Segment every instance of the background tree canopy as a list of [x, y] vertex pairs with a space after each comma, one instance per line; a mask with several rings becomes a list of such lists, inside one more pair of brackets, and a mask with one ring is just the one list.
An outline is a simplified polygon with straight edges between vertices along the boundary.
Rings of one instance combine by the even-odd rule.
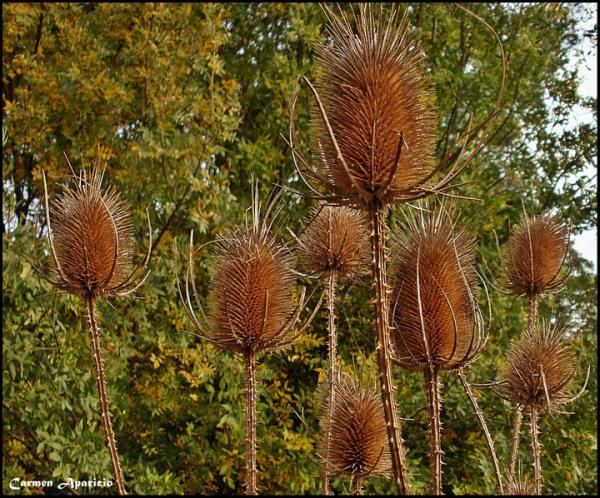
[[[243, 487], [243, 386], [241, 361], [183, 332], [191, 328], [177, 294], [175, 244], [182, 248], [193, 228], [199, 243], [212, 239], [226, 227], [241, 223], [250, 201], [250, 177], [257, 177], [264, 197], [275, 183], [302, 190], [282, 134], [287, 135], [290, 103], [299, 75], [313, 76], [314, 43], [324, 34], [324, 15], [317, 4], [166, 4], [6, 3], [2, 5], [3, 53], [2, 106], [3, 130], [3, 491], [10, 494], [9, 479], [90, 479], [113, 475], [103, 439], [89, 342], [78, 299], [57, 295], [33, 270], [31, 262], [48, 264], [47, 233], [39, 199], [43, 199], [42, 171], [47, 172], [51, 197], [70, 173], [63, 152], [76, 168], [100, 155], [107, 161], [107, 175], [131, 204], [137, 236], [139, 261], [144, 255], [145, 208], [149, 208], [153, 231], [151, 275], [136, 297], [99, 303], [112, 415], [128, 491], [136, 493], [236, 493]], [[588, 55], [578, 50], [583, 36], [596, 37], [596, 31], [583, 33], [579, 22], [592, 14], [580, 4], [547, 4], [473, 4], [469, 7], [495, 27], [507, 53], [507, 79], [504, 102], [490, 141], [464, 174], [455, 193], [482, 201], [459, 201], [464, 216], [478, 236], [478, 269], [497, 284], [502, 275], [496, 240], [504, 246], [510, 228], [522, 215], [522, 201], [529, 214], [548, 209], [561, 211], [575, 234], [596, 225], [596, 132], [596, 99], [581, 98], [579, 68]], [[326, 322], [324, 312], [294, 348], [263, 360], [258, 372], [259, 389], [258, 462], [260, 491], [267, 493], [319, 493], [318, 468], [314, 462], [315, 435], [292, 413], [303, 409], [310, 429], [317, 430], [315, 390], [326, 369]], [[580, 363], [577, 379], [582, 384], [588, 364], [592, 376], [586, 393], [563, 413], [542, 418], [543, 465], [546, 493], [596, 493], [596, 276], [588, 262], [575, 254], [572, 275], [562, 292], [543, 301], [540, 313], [567, 323]], [[410, 18], [421, 37], [435, 86], [440, 115], [438, 157], [467, 125], [471, 113], [477, 123], [494, 107], [500, 68], [496, 42], [481, 25], [455, 7], [438, 4], [410, 4]], [[495, 481], [485, 441], [456, 376], [443, 377], [445, 408], [442, 413], [445, 493], [493, 493]], [[339, 309], [340, 354], [347, 368], [359, 367], [367, 377], [376, 371], [368, 278], [342, 288]], [[427, 480], [426, 413], [420, 375], [396, 370], [400, 415], [409, 419], [403, 424], [414, 491], [424, 492]], [[510, 343], [525, 325], [524, 303], [491, 289], [493, 315], [487, 347], [468, 372], [474, 382], [495, 380]], [[477, 391], [502, 461], [506, 463], [511, 436], [511, 406], [488, 391]], [[286, 213], [280, 236], [291, 242], [286, 226], [298, 233], [312, 202], [285, 190]], [[302, 87], [297, 108], [297, 128], [307, 136], [309, 95]], [[198, 267], [199, 293], [205, 297], [211, 269], [209, 250]], [[371, 478], [365, 492], [392, 493], [391, 481]], [[523, 432], [522, 472], [531, 473], [530, 437]], [[594, 121], [572, 120], [574, 111], [593, 113]], [[333, 480], [334, 491], [348, 491], [347, 481]]]

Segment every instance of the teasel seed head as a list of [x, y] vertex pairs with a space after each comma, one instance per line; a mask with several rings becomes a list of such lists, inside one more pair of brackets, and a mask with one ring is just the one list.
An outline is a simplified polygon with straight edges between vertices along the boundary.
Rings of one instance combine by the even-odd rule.
[[508, 281], [508, 287], [515, 295], [534, 297], [557, 290], [565, 281], [569, 273], [568, 269], [564, 271], [569, 249], [569, 240], [568, 227], [556, 217], [546, 213], [529, 219], [525, 213], [524, 221], [513, 230], [509, 240], [505, 258], [506, 273]]
[[407, 214], [405, 225], [397, 231], [392, 264], [392, 287], [391, 306], [396, 362], [410, 369], [421, 370], [431, 364], [436, 365], [443, 369], [453, 369], [471, 362], [484, 346], [481, 315], [475, 299], [474, 237], [465, 230], [457, 230], [453, 221], [454, 209], [443, 205], [434, 210], [421, 209], [417, 214]]
[[[388, 477], [391, 473], [391, 463], [383, 407], [380, 396], [374, 389], [364, 387], [347, 375], [343, 375], [333, 386], [334, 391], [329, 456], [329, 461], [322, 464], [329, 467], [332, 475], [347, 475]], [[327, 418], [328, 397], [324, 388], [320, 393], [320, 417], [322, 421]], [[321, 455], [326, 455], [326, 440], [322, 438], [320, 451]]]
[[52, 269], [51, 281], [60, 289], [75, 295], [86, 297], [108, 296], [120, 293], [131, 278], [130, 272], [134, 245], [130, 212], [126, 203], [113, 187], [102, 189], [103, 171], [97, 165], [88, 173], [82, 172], [80, 176], [74, 178], [71, 185], [66, 185], [63, 191], [51, 204], [49, 209], [46, 195], [47, 221], [53, 236], [50, 240], [54, 264]]
[[325, 279], [334, 274], [341, 279], [350, 279], [364, 273], [368, 268], [369, 244], [369, 235], [364, 215], [360, 212], [344, 206], [337, 207], [320, 205], [313, 212], [310, 223], [305, 230], [299, 242], [299, 254], [302, 267], [311, 273], [316, 274]]
[[533, 406], [539, 409], [551, 411], [559, 406], [570, 402], [573, 398], [569, 388], [570, 383], [576, 371], [577, 362], [574, 354], [565, 336], [565, 329], [556, 324], [552, 325], [547, 321], [542, 321], [537, 323], [532, 332], [524, 332], [520, 338], [511, 345], [502, 374], [506, 382], [495, 386], [494, 390], [504, 398], [514, 403], [527, 407]]
[[[282, 207], [276, 195], [262, 216], [258, 194], [258, 184], [253, 191], [252, 219], [245, 227], [233, 229], [218, 238], [216, 254], [213, 261], [214, 273], [208, 298], [209, 308], [205, 338], [226, 350], [247, 354], [273, 351], [288, 344], [292, 329], [296, 324], [300, 310], [295, 305], [294, 284], [296, 278], [293, 255], [286, 245], [278, 240], [273, 229], [273, 224]], [[191, 314], [193, 321], [201, 332], [205, 328]], [[190, 255], [189, 275], [193, 278], [192, 256]], [[304, 291], [298, 305], [303, 307]]]
[[524, 475], [523, 476], [519, 471], [519, 475], [508, 475], [508, 476], [503, 495], [518, 496], [524, 496], [535, 495], [535, 487], [534, 483], [530, 480], [528, 476]]
[[315, 107], [312, 112], [313, 145], [328, 190], [352, 205], [359, 206], [376, 195], [385, 203], [393, 202], [407, 196], [427, 179], [434, 170], [437, 118], [434, 108], [434, 94], [423, 67], [424, 55], [409, 25], [407, 12], [399, 19], [398, 9], [392, 9], [385, 20], [383, 8], [378, 16], [371, 5], [361, 3], [354, 30], [345, 14], [335, 15], [329, 8], [325, 7], [329, 22], [328, 28], [333, 42], [332, 46], [322, 42], [317, 48], [317, 88], [326, 115], [346, 165], [342, 164], [321, 111]]

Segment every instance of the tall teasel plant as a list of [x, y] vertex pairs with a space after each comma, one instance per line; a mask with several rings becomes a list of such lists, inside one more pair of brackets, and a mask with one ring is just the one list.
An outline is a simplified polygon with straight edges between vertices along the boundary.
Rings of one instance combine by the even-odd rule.
[[[44, 174], [45, 210], [49, 241], [53, 263], [48, 280], [60, 290], [82, 298], [86, 306], [91, 345], [94, 358], [101, 416], [119, 495], [126, 495], [126, 491], [114, 433], [109, 411], [109, 404], [104, 371], [104, 359], [101, 347], [101, 338], [96, 311], [96, 299], [129, 295], [141, 286], [149, 272], [135, 285], [131, 283], [141, 267], [132, 270], [134, 239], [129, 208], [119, 192], [112, 187], [102, 188], [104, 172], [98, 159], [91, 171], [82, 171], [79, 176], [73, 175], [72, 184], [64, 186], [63, 192], [49, 205], [46, 178]], [[142, 268], [146, 267], [150, 257], [150, 243]], [[148, 228], [150, 241], [152, 232], [148, 216]]]
[[[320, 393], [319, 415], [325, 426], [330, 426], [329, 434], [323, 433], [320, 449], [322, 455], [327, 455], [327, 464], [332, 475], [345, 475], [350, 477], [350, 487], [353, 495], [363, 495], [363, 480], [369, 476], [389, 477], [391, 473], [391, 465], [385, 420], [381, 398], [375, 389], [365, 386], [356, 379], [346, 374], [341, 375], [338, 370], [336, 374], [337, 378], [332, 387], [336, 395], [330, 396], [327, 390]], [[330, 424], [331, 419], [335, 422]]]
[[492, 388], [500, 395], [514, 403], [515, 409], [513, 436], [509, 457], [508, 478], [514, 480], [520, 437], [523, 413], [525, 409], [530, 411], [532, 447], [534, 462], [534, 484], [536, 494], [541, 494], [542, 481], [541, 472], [541, 456], [538, 435], [538, 422], [541, 411], [550, 410], [575, 398], [563, 392], [575, 372], [575, 360], [569, 350], [561, 327], [538, 323], [538, 305], [541, 297], [560, 290], [570, 273], [569, 229], [557, 216], [546, 213], [530, 218], [524, 208], [523, 220], [511, 233], [504, 258], [506, 286], [511, 293], [527, 300], [527, 328], [511, 347], [503, 374], [504, 380]]
[[[293, 255], [286, 245], [276, 239], [273, 224], [282, 207], [276, 195], [269, 204], [262, 216], [257, 184], [252, 192], [252, 210], [251, 219], [244, 228], [235, 228], [218, 238], [214, 264], [215, 271], [211, 284], [208, 298], [209, 310], [205, 313], [200, 301], [195, 282], [194, 262], [203, 246], [193, 249], [193, 230], [190, 239], [187, 271], [183, 285], [178, 281], [180, 296], [186, 310], [200, 337], [226, 351], [243, 355], [246, 389], [246, 448], [245, 453], [246, 473], [245, 490], [248, 495], [258, 494], [256, 460], [256, 363], [258, 355], [275, 352], [291, 345], [309, 325], [320, 308], [322, 297], [298, 331], [294, 332], [306, 303], [304, 287], [295, 305], [295, 284], [296, 274]], [[200, 311], [200, 318], [195, 312], [192, 297]]]
[[335, 395], [337, 390], [334, 385], [337, 378], [336, 360], [337, 342], [335, 303], [337, 286], [343, 281], [352, 279], [363, 273], [367, 266], [368, 258], [368, 233], [364, 217], [361, 212], [345, 207], [338, 207], [319, 205], [314, 210], [311, 221], [305, 229], [299, 242], [299, 254], [302, 267], [310, 273], [315, 274], [326, 283], [326, 297], [328, 313], [328, 361], [326, 391], [327, 405], [326, 413], [322, 418], [324, 433], [324, 445], [322, 453], [323, 465], [322, 486], [323, 494], [328, 495], [330, 491], [329, 483], [330, 439]]
[[[292, 101], [289, 137], [289, 145], [300, 176], [311, 190], [309, 196], [334, 204], [352, 206], [367, 212], [370, 231], [371, 263], [380, 384], [395, 483], [399, 494], [409, 494], [405, 452], [397, 410], [392, 372], [393, 346], [391, 342], [389, 318], [389, 289], [386, 276], [386, 218], [387, 208], [393, 204], [409, 202], [436, 193], [444, 193], [451, 183], [476, 155], [488, 137], [491, 123], [499, 109], [504, 85], [504, 58], [500, 40], [494, 31], [485, 21], [459, 6], [482, 22], [494, 35], [500, 47], [502, 64], [500, 89], [495, 107], [484, 121], [466, 132], [461, 147], [456, 144], [436, 167], [435, 158], [437, 116], [434, 103], [434, 92], [424, 69], [424, 55], [409, 25], [407, 10], [401, 17], [397, 8], [393, 8], [385, 19], [383, 8], [378, 12], [370, 4], [361, 4], [354, 28], [341, 9], [338, 15], [324, 5], [332, 44], [322, 42], [317, 48], [317, 80], [314, 86], [306, 77], [302, 78], [314, 97], [315, 104], [311, 113], [312, 143], [318, 166], [312, 167], [296, 147], [297, 137], [294, 122], [295, 96]], [[446, 167], [446, 174], [438, 181], [433, 181], [436, 173]], [[316, 181], [325, 194], [312, 185]]]
[[408, 369], [423, 372], [425, 381], [429, 419], [429, 441], [430, 453], [429, 494], [441, 495], [442, 480], [441, 411], [440, 372], [459, 369], [469, 364], [484, 347], [485, 339], [482, 316], [476, 302], [475, 239], [468, 231], [455, 228], [453, 209], [442, 206], [432, 210], [422, 209], [416, 214], [407, 214], [405, 226], [397, 231], [392, 268], [392, 316], [396, 357], [395, 361]]

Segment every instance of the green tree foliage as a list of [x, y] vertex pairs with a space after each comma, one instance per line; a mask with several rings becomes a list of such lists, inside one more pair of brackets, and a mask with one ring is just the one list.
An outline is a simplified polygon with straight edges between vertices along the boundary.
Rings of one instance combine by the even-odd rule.
[[[291, 189], [302, 189], [285, 142], [292, 96], [300, 88], [296, 118], [307, 151], [308, 92], [295, 81], [299, 75], [313, 76], [313, 44], [324, 31], [324, 15], [316, 4], [6, 4], [2, 6], [3, 52], [3, 492], [12, 478], [92, 479], [111, 476], [111, 464], [103, 441], [90, 347], [78, 300], [57, 294], [34, 271], [31, 263], [49, 264], [45, 223], [41, 212], [42, 172], [47, 172], [51, 197], [69, 173], [63, 152], [76, 168], [100, 155], [107, 161], [107, 174], [132, 205], [139, 262], [144, 254], [145, 211], [148, 207], [153, 226], [151, 275], [136, 297], [99, 303], [111, 410], [128, 490], [138, 493], [234, 493], [243, 490], [243, 386], [241, 362], [184, 332], [191, 329], [176, 291], [176, 272], [184, 269], [173, 248], [183, 248], [193, 228], [199, 244], [241, 221], [249, 204], [251, 175], [259, 179], [264, 196], [274, 182]], [[509, 229], [522, 215], [521, 200], [530, 214], [549, 208], [562, 212], [576, 234], [596, 224], [595, 186], [589, 172], [596, 167], [596, 101], [579, 95], [580, 68], [588, 54], [577, 52], [583, 36], [578, 20], [590, 15], [580, 4], [474, 4], [470, 7], [497, 29], [506, 50], [507, 74], [504, 102], [491, 138], [453, 193], [482, 200], [459, 202], [465, 217], [478, 235], [478, 270], [498, 286], [502, 272], [497, 246], [506, 244]], [[317, 493], [319, 472], [314, 460], [316, 420], [315, 389], [326, 368], [326, 321], [323, 313], [295, 347], [264, 361], [257, 373], [260, 385], [258, 439], [259, 489], [271, 493]], [[569, 328], [581, 365], [577, 378], [582, 382], [589, 364], [592, 377], [586, 393], [563, 413], [542, 418], [543, 467], [548, 493], [596, 493], [596, 276], [589, 264], [575, 253], [572, 276], [564, 290], [542, 303], [541, 316], [558, 316]], [[440, 159], [473, 114], [475, 124], [493, 108], [499, 81], [498, 49], [488, 31], [461, 10], [441, 4], [413, 4], [408, 7], [429, 58], [440, 114], [438, 155]], [[455, 376], [446, 376], [443, 436], [445, 493], [493, 493], [493, 468], [477, 422]], [[345, 365], [375, 379], [374, 340], [367, 278], [340, 289], [339, 316], [340, 352]], [[493, 315], [486, 350], [467, 372], [473, 382], [494, 380], [511, 341], [525, 325], [524, 304], [489, 287]], [[413, 486], [418, 493], [426, 490], [427, 464], [425, 400], [418, 375], [395, 371]], [[511, 407], [487, 390], [477, 390], [502, 462], [507, 462], [511, 434]], [[298, 233], [311, 201], [285, 190], [285, 225]], [[204, 297], [212, 270], [208, 248], [197, 266], [199, 292]], [[393, 492], [391, 481], [370, 479], [365, 492]], [[522, 471], [532, 470], [528, 435], [523, 433]], [[333, 490], [349, 491], [346, 481], [333, 479]], [[571, 120], [573, 113], [592, 113], [594, 120]], [[306, 426], [292, 411], [305, 410]]]

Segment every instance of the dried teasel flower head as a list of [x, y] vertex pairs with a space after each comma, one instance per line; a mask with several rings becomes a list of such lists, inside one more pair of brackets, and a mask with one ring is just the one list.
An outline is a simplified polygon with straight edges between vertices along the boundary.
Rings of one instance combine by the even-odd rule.
[[[330, 468], [333, 475], [379, 476], [388, 477], [391, 473], [391, 463], [382, 403], [379, 394], [373, 389], [365, 387], [347, 375], [343, 375], [333, 386], [334, 391], [330, 442], [328, 462], [323, 463]], [[323, 389], [321, 393], [320, 414], [321, 420], [326, 420], [328, 409], [328, 397]], [[320, 455], [326, 455], [326, 442], [324, 437], [321, 442]]]
[[[83, 297], [91, 297], [127, 294], [138, 288], [145, 279], [132, 289], [126, 289], [136, 270], [131, 271], [132, 253], [134, 246], [130, 212], [126, 203], [113, 187], [102, 188], [104, 172], [97, 163], [90, 172], [82, 171], [78, 177], [74, 177], [71, 184], [65, 186], [63, 191], [48, 207], [48, 200], [45, 176], [44, 181], [46, 196], [46, 210], [47, 224], [54, 237], [49, 237], [54, 264], [50, 280], [61, 290]], [[147, 265], [149, 252], [143, 265]]]
[[407, 214], [404, 226], [397, 231], [395, 253], [392, 259], [392, 317], [396, 362], [410, 369], [420, 370], [431, 364], [444, 369], [451, 369], [465, 365], [474, 359], [485, 344], [481, 314], [475, 300], [474, 238], [468, 231], [455, 228], [453, 207], [441, 205], [437, 209], [429, 210], [425, 207], [414, 214]]
[[522, 475], [521, 475], [520, 471], [518, 475], [513, 475], [511, 474], [507, 476], [507, 481], [504, 488], [504, 495], [515, 496], [527, 496], [536, 494], [535, 489], [535, 485], [528, 476]]
[[370, 4], [361, 4], [354, 29], [345, 14], [335, 15], [328, 7], [324, 7], [329, 23], [328, 28], [333, 44], [321, 43], [317, 48], [317, 77], [316, 88], [323, 106], [314, 107], [311, 118], [314, 148], [327, 191], [332, 192], [345, 204], [362, 206], [376, 196], [384, 203], [409, 199], [431, 176], [434, 170], [437, 118], [434, 108], [434, 94], [423, 67], [424, 55], [408, 23], [408, 10], [400, 19], [398, 10], [394, 8], [385, 17], [383, 8], [378, 14]]
[[574, 399], [569, 389], [569, 385], [576, 371], [577, 361], [573, 352], [565, 336], [565, 329], [555, 324], [551, 324], [547, 321], [542, 321], [537, 323], [532, 332], [526, 332], [515, 342], [511, 345], [502, 374], [506, 382], [497, 385], [493, 388], [499, 395], [512, 402], [526, 407], [530, 406], [549, 411]]
[[326, 278], [332, 273], [341, 278], [352, 278], [363, 273], [367, 267], [369, 251], [369, 235], [364, 216], [361, 212], [342, 206], [338, 207], [319, 205], [311, 215], [312, 220], [305, 230], [299, 242], [301, 264], [308, 271], [318, 275], [322, 278]]
[[533, 297], [554, 291], [562, 286], [569, 274], [565, 267], [569, 249], [569, 235], [568, 227], [555, 216], [546, 213], [529, 219], [526, 214], [522, 223], [513, 230], [509, 240], [505, 258], [506, 273], [508, 281], [508, 288], [516, 295]]

